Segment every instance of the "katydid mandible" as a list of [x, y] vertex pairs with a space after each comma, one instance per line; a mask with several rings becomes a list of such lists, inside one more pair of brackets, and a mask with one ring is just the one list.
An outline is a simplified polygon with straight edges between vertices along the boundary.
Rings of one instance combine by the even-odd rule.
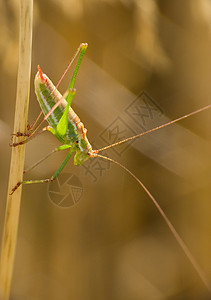
[[[88, 45], [86, 43], [82, 43], [79, 47], [58, 83], [56, 87], [53, 84], [49, 78], [44, 74], [38, 65], [38, 71], [35, 77], [35, 92], [43, 114], [44, 114], [44, 119], [38, 123], [41, 113], [32, 125], [27, 127], [28, 131], [25, 133], [16, 132], [15, 137], [26, 136], [26, 139], [18, 143], [13, 143], [12, 146], [16, 146], [24, 144], [41, 133], [47, 131], [51, 132], [62, 144], [62, 145], [54, 149], [45, 157], [39, 161], [30, 168], [23, 173], [25, 173], [32, 169], [52, 154], [56, 152], [68, 149], [68, 153], [64, 161], [52, 177], [47, 179], [22, 181], [18, 182], [11, 192], [11, 195], [21, 184], [46, 183], [55, 180], [59, 175], [69, 160], [72, 154], [75, 152], [74, 161], [74, 165], [82, 165], [89, 157], [99, 157], [110, 161], [118, 165], [131, 175], [145, 191], [153, 202], [156, 207], [168, 226], [175, 238], [203, 282], [211, 294], [211, 289], [210, 284], [203, 271], [170, 221], [154, 197], [141, 181], [128, 169], [126, 167], [110, 158], [97, 154], [104, 150], [118, 145], [170, 125], [207, 109], [211, 108], [210, 104], [193, 112], [150, 130], [136, 135], [116, 143], [94, 151], [86, 135], [87, 131], [77, 115], [71, 107], [71, 104], [76, 92], [75, 85], [76, 76], [83, 57]], [[77, 56], [79, 57], [75, 67], [71, 81], [65, 94], [62, 96], [57, 89], [59, 84]], [[50, 124], [39, 131], [36, 131], [39, 127], [45, 120]]]

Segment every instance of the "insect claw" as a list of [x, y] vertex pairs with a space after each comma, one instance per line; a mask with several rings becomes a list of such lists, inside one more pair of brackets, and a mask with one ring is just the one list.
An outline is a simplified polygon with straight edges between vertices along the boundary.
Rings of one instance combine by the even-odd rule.
[[11, 147], [15, 147], [21, 145], [25, 144], [24, 143], [24, 141], [20, 141], [22, 142], [14, 143], [10, 143], [9, 146]]
[[30, 124], [29, 123], [28, 121], [27, 124], [27, 131], [28, 131], [32, 128]]
[[13, 136], [16, 136], [17, 137], [21, 136], [20, 132], [16, 132], [18, 133], [12, 133], [9, 135]]
[[19, 181], [12, 190], [10, 194], [11, 196], [15, 191], [15, 190], [23, 183]]
[[9, 145], [10, 147], [14, 147], [18, 146], [18, 143], [10, 143]]
[[29, 137], [31, 135], [31, 131], [29, 131], [25, 133], [18, 132], [16, 133], [12, 133], [11, 136], [21, 137], [24, 136]]
[[16, 135], [16, 137], [24, 136], [25, 134], [26, 133], [17, 132]]

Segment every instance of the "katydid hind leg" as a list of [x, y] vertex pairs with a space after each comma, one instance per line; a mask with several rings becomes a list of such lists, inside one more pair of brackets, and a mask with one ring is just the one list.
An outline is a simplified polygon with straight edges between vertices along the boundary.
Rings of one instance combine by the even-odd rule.
[[[66, 68], [59, 80], [57, 84], [56, 83], [56, 88], [58, 88], [61, 82], [71, 66], [80, 52], [82, 48], [83, 50], [82, 58], [88, 46], [88, 44], [86, 43], [81, 43], [73, 56]], [[70, 82], [70, 84], [69, 88], [73, 88], [74, 86], [74, 81], [72, 86]], [[73, 77], [71, 81], [72, 83], [73, 79]], [[77, 76], [77, 71], [75, 71], [76, 73]], [[76, 76], [75, 77], [76, 79]]]
[[[63, 99], [67, 100], [68, 106], [72, 106], [71, 105], [73, 98], [72, 94], [74, 93], [74, 88], [77, 75], [79, 68], [88, 45], [87, 43], [81, 43], [73, 57], [68, 65], [66, 69], [60, 78], [57, 84], [56, 83], [55, 89], [57, 89], [72, 64], [78, 55], [79, 55], [78, 62], [77, 60], [76, 66], [74, 70], [73, 75], [71, 79], [70, 83], [67, 90], [59, 101], [56, 103], [55, 104], [44, 118], [42, 122], [47, 119], [60, 104]], [[38, 67], [41, 78], [43, 75], [43, 73], [39, 65]], [[39, 128], [40, 124], [38, 124], [38, 126]]]
[[62, 116], [57, 125], [56, 129], [56, 133], [61, 137], [65, 136], [67, 131], [68, 125], [68, 120], [69, 108], [71, 104], [73, 98], [74, 98], [76, 91], [75, 89], [71, 88], [68, 92], [69, 97], [68, 100], [66, 107]]

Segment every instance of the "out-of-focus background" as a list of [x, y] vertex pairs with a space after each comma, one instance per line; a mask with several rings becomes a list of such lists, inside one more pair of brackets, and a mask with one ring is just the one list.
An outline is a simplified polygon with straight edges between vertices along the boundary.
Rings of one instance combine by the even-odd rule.
[[[88, 137], [95, 149], [154, 127], [204, 106], [210, 103], [211, 87], [211, 2], [207, 0], [156, 1], [152, 0], [88, 0], [37, 0], [34, 4], [33, 56], [29, 122], [33, 120], [40, 111], [34, 93], [33, 82], [38, 63], [54, 83], [58, 81], [80, 42], [88, 42], [89, 46], [79, 71], [76, 85], [77, 93], [72, 106], [88, 129]], [[53, 299], [101, 300], [172, 299], [210, 299], [208, 292], [175, 240], [150, 199], [135, 181], [119, 167], [98, 159], [90, 159], [81, 167], [75, 167], [71, 160], [56, 183], [49, 185], [31, 185], [23, 187], [19, 232], [12, 288], [12, 299]], [[210, 134], [210, 111], [207, 110], [186, 120], [124, 145], [108, 150], [104, 154], [122, 163], [141, 179], [158, 201], [211, 281]], [[10, 134], [13, 130], [13, 121], [15, 102], [18, 47], [18, 1], [0, 1], [1, 14], [0, 25], [0, 62], [1, 66], [0, 95], [1, 108], [0, 113], [0, 191], [0, 227], [2, 232], [10, 157]], [[27, 144], [26, 167], [31, 165], [59, 144], [48, 132]], [[57, 153], [24, 177], [32, 179], [49, 178], [65, 158], [65, 153]], [[71, 76], [70, 70], [58, 89], [64, 94]]]

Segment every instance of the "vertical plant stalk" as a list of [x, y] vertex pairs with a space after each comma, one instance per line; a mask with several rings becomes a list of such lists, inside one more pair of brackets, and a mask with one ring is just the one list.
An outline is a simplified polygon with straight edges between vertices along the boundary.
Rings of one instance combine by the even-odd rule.
[[[25, 145], [18, 147], [13, 147], [12, 150], [7, 199], [2, 243], [0, 261], [0, 299], [5, 300], [9, 300], [15, 253], [18, 229], [20, 205], [21, 203], [21, 196], [22, 188], [20, 187], [14, 194], [10, 195], [12, 189], [16, 184], [17, 182], [22, 180], [24, 163], [25, 149]], [[20, 0], [19, 3], [20, 7], [19, 30], [19, 58], [17, 84], [16, 101], [14, 127], [14, 132], [26, 132], [26, 127], [28, 115], [29, 94], [30, 86], [31, 64], [32, 32], [33, 14], [33, 0]]]

